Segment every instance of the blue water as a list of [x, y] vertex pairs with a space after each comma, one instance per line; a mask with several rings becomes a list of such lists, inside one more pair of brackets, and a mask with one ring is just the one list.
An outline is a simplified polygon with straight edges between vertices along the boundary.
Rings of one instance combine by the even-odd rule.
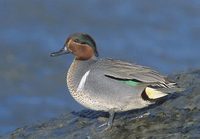
[[98, 48], [101, 57], [110, 57], [138, 63], [144, 65], [149, 66], [159, 71], [164, 74], [172, 74], [199, 68], [200, 50], [200, 7], [200, 0], [170, 0], [166, 1], [154, 0], [150, 1], [144, 0], [129, 0], [125, 1], [121, 0], [116, 1], [96, 0], [91, 1], [87, 0], [83, 1], [79, 0], [61, 0], [57, 1], [51, 0], [28, 0], [30, 1], [22, 0], [17, 1], [13, 0], [0, 0], [0, 17], [1, 21], [0, 26], [0, 53], [1, 57], [0, 62], [0, 87], [1, 91], [0, 96], [0, 134], [11, 131], [18, 127], [55, 117], [61, 114], [69, 111], [82, 109], [82, 107], [71, 98], [67, 89], [65, 81], [65, 76], [68, 68], [73, 58], [72, 56], [64, 56], [56, 58], [49, 57], [49, 53], [57, 50], [61, 48], [69, 34], [75, 32], [85, 32], [90, 34], [95, 38]]

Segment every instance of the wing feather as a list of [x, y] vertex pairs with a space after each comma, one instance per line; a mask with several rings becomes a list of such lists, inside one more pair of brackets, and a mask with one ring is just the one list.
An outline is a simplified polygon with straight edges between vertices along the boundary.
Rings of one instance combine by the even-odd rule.
[[166, 78], [166, 77], [160, 74], [156, 71], [151, 69], [148, 67], [143, 66], [126, 62], [118, 60], [108, 59], [101, 59], [100, 61], [99, 59], [98, 65], [97, 63], [99, 69], [104, 72], [104, 75], [110, 77], [127, 80], [137, 80], [145, 83], [154, 84], [160, 84], [160, 86], [171, 87], [167, 85], [169, 84], [172, 85]]

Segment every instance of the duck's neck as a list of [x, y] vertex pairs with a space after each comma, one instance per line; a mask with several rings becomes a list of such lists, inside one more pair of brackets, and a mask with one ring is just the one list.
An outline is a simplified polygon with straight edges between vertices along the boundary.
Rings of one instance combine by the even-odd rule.
[[93, 59], [85, 60], [76, 60], [75, 58], [71, 65], [68, 71], [67, 78], [67, 84], [70, 91], [71, 92], [77, 91], [76, 90], [77, 88], [80, 82], [80, 81], [85, 73], [90, 69], [91, 65], [92, 65], [98, 60], [95, 58], [91, 58]]

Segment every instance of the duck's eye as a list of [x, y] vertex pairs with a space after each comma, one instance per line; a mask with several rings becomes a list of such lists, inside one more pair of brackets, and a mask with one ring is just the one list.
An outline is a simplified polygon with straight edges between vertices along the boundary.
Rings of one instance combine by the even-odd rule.
[[79, 43], [81, 42], [77, 39], [75, 39], [74, 42]]

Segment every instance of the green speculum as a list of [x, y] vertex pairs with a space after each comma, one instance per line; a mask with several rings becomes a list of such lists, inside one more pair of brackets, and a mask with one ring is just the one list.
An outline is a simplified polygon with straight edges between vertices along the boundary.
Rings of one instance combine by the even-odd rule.
[[131, 80], [127, 80], [125, 81], [121, 81], [130, 86], [132, 86], [134, 87], [140, 84], [140, 82]]

